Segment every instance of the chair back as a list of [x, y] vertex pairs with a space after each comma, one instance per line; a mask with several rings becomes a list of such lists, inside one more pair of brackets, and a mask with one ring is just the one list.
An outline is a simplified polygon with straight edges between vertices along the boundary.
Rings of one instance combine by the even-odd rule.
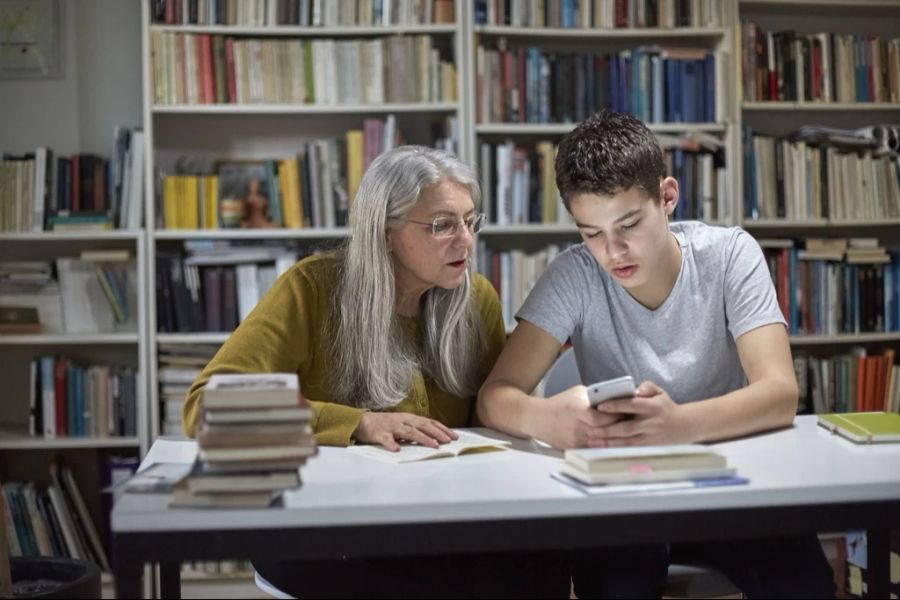
[[567, 348], [559, 357], [547, 373], [544, 384], [544, 396], [549, 397], [582, 383], [580, 373], [575, 358], [574, 352], [572, 348]]

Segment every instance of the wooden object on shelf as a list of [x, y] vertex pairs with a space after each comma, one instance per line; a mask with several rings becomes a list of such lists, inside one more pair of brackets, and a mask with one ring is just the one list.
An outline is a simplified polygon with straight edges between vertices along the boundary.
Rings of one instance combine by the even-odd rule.
[[19, 306], [0, 306], [0, 334], [30, 334], [41, 333], [42, 327], [39, 318], [37, 308], [33, 307]]

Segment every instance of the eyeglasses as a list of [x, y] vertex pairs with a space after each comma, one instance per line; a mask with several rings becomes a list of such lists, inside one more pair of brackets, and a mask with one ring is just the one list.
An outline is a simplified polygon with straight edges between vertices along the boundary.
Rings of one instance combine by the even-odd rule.
[[415, 220], [396, 217], [393, 219], [417, 224], [431, 226], [431, 231], [433, 236], [439, 238], [448, 238], [456, 236], [458, 234], [460, 226], [465, 226], [470, 233], [475, 234], [479, 233], [482, 228], [486, 218], [485, 213], [480, 213], [471, 216], [465, 219], [460, 219], [453, 217], [437, 217], [431, 222], [426, 222]]

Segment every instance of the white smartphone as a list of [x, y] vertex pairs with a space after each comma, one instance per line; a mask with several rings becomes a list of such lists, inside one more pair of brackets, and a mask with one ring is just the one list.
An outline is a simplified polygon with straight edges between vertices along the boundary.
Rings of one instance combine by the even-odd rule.
[[636, 387], [632, 376], [626, 376], [621, 377], [601, 382], [595, 383], [587, 387], [587, 392], [591, 407], [595, 407], [606, 400], [616, 398], [633, 396], [636, 391]]

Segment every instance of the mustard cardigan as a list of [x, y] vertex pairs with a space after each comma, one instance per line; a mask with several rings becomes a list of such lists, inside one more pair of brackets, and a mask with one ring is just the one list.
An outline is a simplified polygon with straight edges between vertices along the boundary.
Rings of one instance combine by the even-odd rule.
[[[186, 434], [193, 437], [199, 423], [203, 389], [212, 373], [292, 372], [298, 373], [303, 395], [309, 400], [314, 412], [312, 427], [318, 444], [346, 446], [350, 444], [365, 409], [339, 404], [334, 401], [329, 380], [331, 358], [327, 350], [330, 340], [327, 325], [334, 309], [339, 263], [336, 254], [318, 254], [301, 260], [282, 276], [222, 346], [191, 386], [183, 407], [183, 427]], [[459, 398], [446, 393], [420, 371], [414, 377], [408, 396], [397, 405], [386, 410], [411, 413], [435, 419], [451, 427], [462, 427], [475, 423], [475, 397]], [[490, 283], [482, 275], [474, 274], [472, 291], [487, 339], [487, 353], [483, 361], [485, 378], [505, 344], [505, 330], [499, 298]], [[403, 319], [403, 325], [413, 339], [420, 340], [418, 319]]]

